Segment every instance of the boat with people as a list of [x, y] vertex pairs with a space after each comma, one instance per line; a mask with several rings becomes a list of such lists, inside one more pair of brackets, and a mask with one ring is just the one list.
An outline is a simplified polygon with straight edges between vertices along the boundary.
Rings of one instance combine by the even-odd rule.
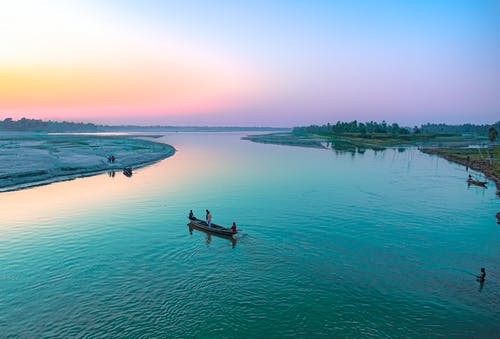
[[470, 185], [471, 184], [482, 187], [486, 187], [487, 182], [483, 181], [479, 181], [469, 178], [467, 181], [467, 183]]
[[194, 217], [189, 219], [189, 221], [188, 226], [208, 232], [220, 235], [228, 236], [232, 237], [233, 235], [237, 234], [238, 231], [234, 231], [230, 228], [225, 227], [217, 224], [212, 223], [209, 227], [206, 221]]

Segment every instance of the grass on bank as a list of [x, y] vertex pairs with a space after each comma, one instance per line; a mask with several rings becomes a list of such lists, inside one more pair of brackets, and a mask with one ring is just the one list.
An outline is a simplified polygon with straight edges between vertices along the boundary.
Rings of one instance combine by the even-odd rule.
[[300, 132], [290, 132], [288, 133], [273, 133], [269, 134], [248, 136], [244, 138], [255, 142], [277, 144], [295, 146], [324, 148], [323, 143], [350, 145], [357, 147], [377, 149], [382, 149], [386, 147], [403, 146], [432, 146], [436, 147], [457, 146], [465, 146], [471, 144], [485, 143], [487, 139], [483, 137], [442, 134], [417, 133], [409, 134], [377, 133], [351, 133], [347, 132], [339, 134], [316, 134]]
[[461, 163], [470, 163], [472, 168], [473, 164], [478, 164], [487, 168], [496, 178], [500, 178], [500, 145], [487, 148], [441, 148], [434, 150], [434, 153], [438, 154]]

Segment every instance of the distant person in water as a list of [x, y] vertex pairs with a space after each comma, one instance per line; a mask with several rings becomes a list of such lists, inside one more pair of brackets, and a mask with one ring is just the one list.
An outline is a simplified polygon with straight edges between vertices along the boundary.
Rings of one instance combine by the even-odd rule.
[[111, 157], [111, 162], [114, 163], [115, 161], [115, 157], [113, 154]]
[[484, 282], [485, 280], [486, 273], [485, 272], [485, 268], [481, 268], [481, 274], [478, 276], [477, 277], [479, 282]]
[[209, 210], [207, 208], [206, 213], [206, 220], [208, 227], [211, 227], [211, 224], [212, 216]]
[[234, 221], [231, 227], [231, 231], [234, 233], [236, 233], [236, 225]]
[[194, 220], [197, 218], [195, 218], [192, 210], [190, 210], [189, 217], [190, 220]]

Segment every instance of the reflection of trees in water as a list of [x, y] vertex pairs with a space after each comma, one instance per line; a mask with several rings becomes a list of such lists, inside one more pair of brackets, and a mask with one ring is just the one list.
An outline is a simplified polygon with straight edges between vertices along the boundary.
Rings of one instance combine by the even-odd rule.
[[342, 154], [349, 153], [354, 156], [354, 155], [358, 154], [362, 155], [366, 152], [367, 148], [368, 150], [372, 150], [376, 152], [380, 151], [385, 150], [385, 148], [377, 147], [372, 147], [364, 145], [357, 145], [347, 142], [336, 142], [338, 141], [331, 143], [329, 147], [330, 148], [336, 152], [336, 154]]
[[351, 143], [340, 141], [335, 141], [331, 143], [331, 148], [338, 154], [350, 153], [354, 156], [357, 150], [357, 147]]
[[[386, 150], [386, 148], [381, 146], [364, 144], [358, 144], [347, 141], [343, 141], [335, 140], [327, 143], [327, 148], [331, 148], [337, 154], [344, 154], [349, 153], [354, 156], [354, 155], [358, 154], [362, 155], [368, 150], [374, 151], [376, 153], [381, 152]], [[408, 149], [404, 147], [398, 147], [397, 150], [400, 154], [404, 152]]]

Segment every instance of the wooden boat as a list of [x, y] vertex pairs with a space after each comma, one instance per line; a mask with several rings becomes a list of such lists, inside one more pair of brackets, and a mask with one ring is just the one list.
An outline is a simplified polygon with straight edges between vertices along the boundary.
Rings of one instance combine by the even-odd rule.
[[467, 182], [469, 184], [471, 184], [482, 187], [486, 187], [486, 183], [488, 182], [479, 181], [471, 179], [468, 179]]
[[203, 220], [195, 218], [196, 219], [190, 219], [188, 226], [208, 232], [220, 235], [228, 236], [232, 237], [233, 235], [237, 233], [237, 232], [238, 231], [234, 232], [229, 228], [227, 228], [213, 223], [212, 222], [210, 227], [208, 227], [208, 224]]
[[128, 177], [131, 177], [132, 175], [132, 168], [130, 167], [125, 167], [123, 170], [123, 174]]

